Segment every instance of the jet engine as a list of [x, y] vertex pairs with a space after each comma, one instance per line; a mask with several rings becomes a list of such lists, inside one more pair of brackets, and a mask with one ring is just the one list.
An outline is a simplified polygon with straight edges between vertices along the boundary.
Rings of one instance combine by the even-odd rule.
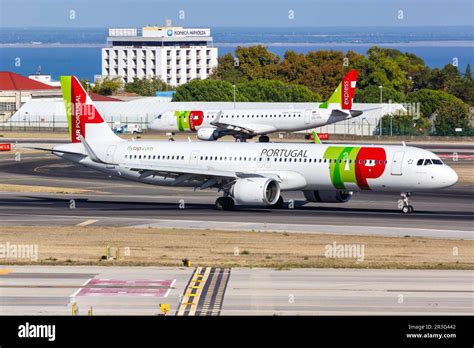
[[197, 135], [198, 139], [202, 140], [211, 141], [217, 140], [219, 137], [219, 131], [215, 128], [199, 128], [197, 132]]
[[310, 202], [334, 203], [344, 203], [349, 201], [352, 197], [353, 192], [349, 191], [325, 190], [313, 190], [311, 191], [303, 191], [306, 199]]
[[278, 200], [280, 195], [280, 185], [275, 179], [262, 177], [253, 177], [249, 178], [238, 179], [232, 188], [231, 193], [237, 204], [246, 205], [257, 205], [266, 206], [275, 204]]

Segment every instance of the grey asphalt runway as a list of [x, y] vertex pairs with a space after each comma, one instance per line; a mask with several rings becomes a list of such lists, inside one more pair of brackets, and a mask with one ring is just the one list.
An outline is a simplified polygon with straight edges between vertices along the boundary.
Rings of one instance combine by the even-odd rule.
[[[416, 193], [411, 197], [416, 213], [402, 216], [397, 207], [398, 195], [368, 192], [356, 194], [350, 202], [343, 204], [310, 204], [299, 206], [303, 198], [302, 192], [288, 192], [284, 194], [285, 201], [295, 201], [295, 209], [276, 210], [239, 207], [234, 211], [215, 211], [214, 202], [219, 195], [216, 191], [196, 191], [186, 188], [160, 187], [141, 184], [110, 177], [75, 164], [61, 160], [50, 154], [23, 154], [20, 161], [15, 161], [13, 156], [0, 155], [0, 176], [2, 184], [36, 185], [91, 190], [84, 193], [67, 194], [28, 192], [0, 192], [0, 226], [33, 225], [77, 225], [94, 219], [93, 226], [127, 226], [146, 227], [150, 226], [194, 228], [211, 228], [268, 231], [346, 233], [396, 236], [429, 236], [438, 238], [473, 239], [474, 189], [471, 185], [458, 185], [446, 190], [421, 193]], [[75, 204], [75, 208], [71, 210], [71, 199]]]
[[[328, 269], [295, 269], [287, 270], [234, 268], [230, 269], [194, 268], [65, 266], [0, 266], [0, 315], [70, 315], [72, 302], [77, 304], [81, 316], [92, 307], [94, 315], [158, 315], [160, 303], [170, 303], [170, 315], [272, 315], [439, 314], [473, 314], [473, 271]], [[395, 236], [420, 236], [455, 239], [473, 239], [474, 189], [473, 185], [460, 185], [438, 192], [415, 193], [412, 198], [416, 213], [402, 216], [397, 207], [398, 195], [365, 192], [357, 195], [347, 204], [311, 204], [278, 210], [241, 207], [229, 212], [215, 211], [213, 204], [219, 193], [212, 191], [195, 191], [191, 189], [158, 187], [116, 179], [59, 159], [52, 155], [38, 153], [22, 154], [20, 161], [14, 161], [14, 153], [0, 155], [0, 184], [33, 185], [89, 190], [81, 193], [67, 193], [0, 191], [0, 231], [2, 226], [72, 226], [82, 224], [101, 226], [212, 228], [236, 230], [277, 231]], [[302, 192], [289, 192], [284, 195], [286, 201], [303, 199]], [[71, 199], [76, 206], [71, 210]]]
[[[159, 315], [159, 303], [168, 303], [171, 308], [169, 315], [363, 315], [457, 315], [462, 314], [469, 315], [474, 312], [472, 283], [473, 279], [472, 271], [328, 269], [298, 269], [286, 270], [237, 268], [230, 270], [228, 282], [211, 281], [213, 274], [218, 275], [218, 270], [208, 268], [201, 271], [204, 276], [193, 297], [186, 297], [191, 288], [190, 283], [197, 273], [191, 268], [64, 266], [0, 266], [0, 311], [0, 315], [71, 315], [72, 303], [77, 303], [79, 315], [87, 315], [91, 306], [94, 315]], [[222, 299], [210, 304], [206, 302], [207, 295], [214, 292], [222, 295]], [[186, 313], [179, 311], [184, 302], [190, 308], [197, 308]]]

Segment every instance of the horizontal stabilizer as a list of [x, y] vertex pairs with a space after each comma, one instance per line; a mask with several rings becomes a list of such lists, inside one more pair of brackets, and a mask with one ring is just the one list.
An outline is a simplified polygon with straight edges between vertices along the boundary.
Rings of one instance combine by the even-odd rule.
[[54, 153], [62, 153], [75, 155], [79, 155], [86, 156], [85, 154], [77, 152], [73, 152], [69, 151], [59, 150], [53, 148], [49, 148], [31, 147], [24, 147], [26, 148], [36, 150], [44, 151]]

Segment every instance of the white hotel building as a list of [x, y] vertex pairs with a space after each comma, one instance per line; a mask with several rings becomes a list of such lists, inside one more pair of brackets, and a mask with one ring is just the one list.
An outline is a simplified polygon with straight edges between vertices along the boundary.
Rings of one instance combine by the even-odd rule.
[[102, 77], [122, 77], [125, 82], [132, 82], [134, 77], [143, 78], [158, 77], [169, 84], [176, 86], [197, 78], [204, 79], [208, 77], [213, 69], [217, 65], [218, 51], [213, 46], [213, 42], [209, 28], [203, 29], [198, 28], [188, 29], [180, 27], [165, 26], [165, 27], [150, 26], [141, 28], [141, 33], [136, 29], [109, 29], [109, 35], [107, 39], [107, 47], [102, 49]]

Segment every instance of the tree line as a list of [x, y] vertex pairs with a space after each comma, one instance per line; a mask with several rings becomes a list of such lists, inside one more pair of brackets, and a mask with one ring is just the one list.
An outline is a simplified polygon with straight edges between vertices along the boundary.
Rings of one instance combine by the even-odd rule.
[[[410, 135], [421, 134], [444, 135], [470, 135], [474, 133], [469, 121], [469, 105], [474, 105], [474, 84], [469, 63], [464, 74], [453, 64], [448, 64], [442, 68], [429, 68], [420, 57], [410, 53], [403, 53], [398, 50], [376, 47], [370, 48], [365, 55], [350, 51], [346, 53], [339, 51], [314, 51], [304, 54], [289, 50], [281, 57], [271, 52], [264, 46], [257, 45], [248, 47], [237, 47], [233, 55], [229, 53], [219, 58], [218, 64], [208, 80], [193, 80], [176, 88], [173, 101], [231, 101], [235, 100], [245, 102], [319, 102], [328, 99], [349, 69], [356, 69], [360, 72], [354, 101], [362, 103], [380, 103], [380, 90], [379, 86], [383, 86], [382, 92], [383, 102], [419, 104], [420, 113], [416, 115], [386, 115], [382, 121], [383, 133], [387, 134], [387, 128], [390, 123], [392, 133]], [[155, 95], [156, 90], [168, 90], [172, 87], [155, 77], [154, 79], [137, 79], [122, 86], [117, 80], [105, 80], [91, 88], [98, 93], [107, 94], [122, 88], [126, 91], [144, 95]]]

